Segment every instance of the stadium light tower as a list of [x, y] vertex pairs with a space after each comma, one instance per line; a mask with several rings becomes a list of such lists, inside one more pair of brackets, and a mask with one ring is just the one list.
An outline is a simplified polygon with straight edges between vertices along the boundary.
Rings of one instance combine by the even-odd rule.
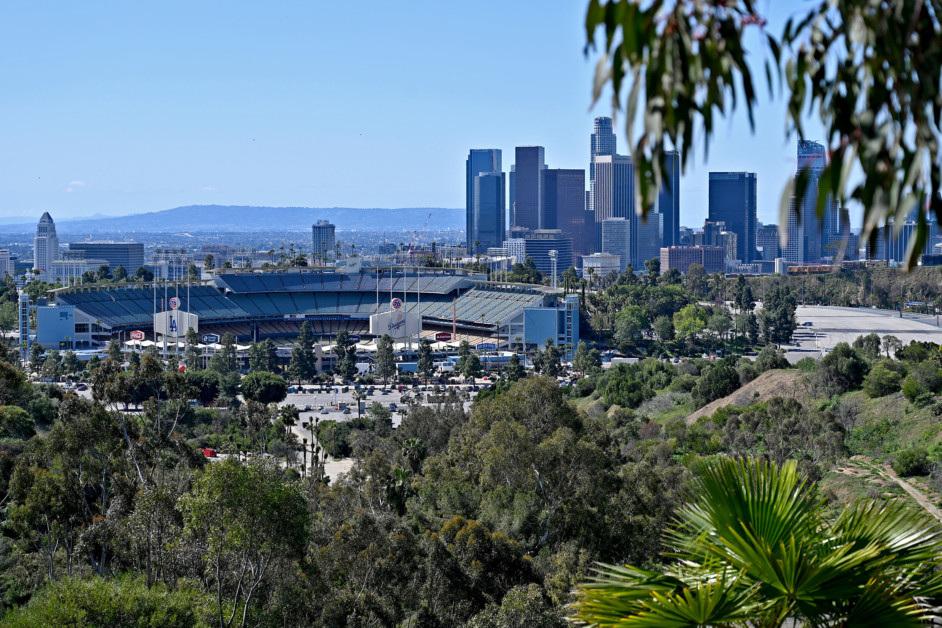
[[557, 287], [557, 259], [558, 253], [556, 249], [548, 251], [548, 255], [551, 261], [552, 283], [552, 288], [555, 290]]

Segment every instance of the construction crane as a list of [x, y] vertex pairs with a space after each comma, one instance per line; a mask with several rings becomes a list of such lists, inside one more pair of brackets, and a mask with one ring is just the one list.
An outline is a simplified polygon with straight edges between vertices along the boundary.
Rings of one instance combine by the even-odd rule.
[[415, 247], [419, 240], [423, 237], [430, 219], [432, 215], [431, 211], [427, 217], [421, 231], [419, 232], [413, 232], [413, 237], [410, 243], [409, 256], [411, 260], [414, 256]]

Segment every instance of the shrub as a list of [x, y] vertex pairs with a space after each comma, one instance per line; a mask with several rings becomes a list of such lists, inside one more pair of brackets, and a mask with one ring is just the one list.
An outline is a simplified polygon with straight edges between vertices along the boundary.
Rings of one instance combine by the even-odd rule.
[[738, 373], [741, 385], [744, 385], [754, 380], [759, 375], [759, 371], [755, 365], [749, 360], [747, 358], [743, 358], [737, 365], [736, 369]]
[[863, 388], [869, 397], [874, 398], [886, 396], [894, 393], [900, 390], [901, 380], [900, 374], [892, 370], [881, 364], [873, 368], [864, 381]]
[[909, 401], [915, 402], [918, 397], [928, 393], [938, 393], [942, 388], [942, 382], [937, 365], [932, 360], [926, 360], [911, 367], [908, 375], [903, 383], [903, 393]]
[[909, 449], [903, 450], [898, 453], [895, 460], [892, 465], [895, 472], [899, 475], [904, 477], [913, 476], [921, 476], [928, 475], [931, 471], [927, 450], [922, 447], [915, 447]]
[[839, 343], [818, 363], [815, 375], [820, 386], [830, 394], [841, 394], [860, 387], [868, 370], [868, 366], [865, 360], [853, 349], [846, 343]]
[[805, 357], [796, 363], [795, 366], [798, 370], [802, 372], [809, 373], [814, 371], [817, 365], [817, 361], [813, 358], [809, 357]]
[[755, 365], [759, 372], [764, 372], [771, 369], [778, 369], [789, 368], [789, 364], [784, 355], [784, 352], [773, 345], [766, 345], [759, 353], [756, 359]]
[[699, 408], [715, 400], [726, 396], [738, 389], [740, 384], [739, 375], [735, 369], [724, 361], [705, 370], [693, 391], [694, 400]]
[[10, 627], [45, 626], [163, 626], [200, 627], [213, 625], [213, 599], [185, 586], [171, 590], [159, 582], [148, 587], [144, 576], [109, 579], [95, 577], [84, 579], [66, 579], [40, 590], [30, 603], [3, 618], [3, 624]]

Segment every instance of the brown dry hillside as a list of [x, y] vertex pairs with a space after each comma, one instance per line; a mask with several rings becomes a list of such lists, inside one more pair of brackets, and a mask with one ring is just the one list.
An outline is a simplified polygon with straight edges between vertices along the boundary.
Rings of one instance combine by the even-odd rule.
[[703, 416], [709, 416], [722, 407], [730, 405], [744, 406], [778, 397], [801, 399], [807, 395], [807, 388], [801, 373], [796, 370], [771, 370], [763, 373], [753, 381], [747, 384], [728, 396], [714, 401], [693, 413], [687, 417], [687, 423], [691, 424]]

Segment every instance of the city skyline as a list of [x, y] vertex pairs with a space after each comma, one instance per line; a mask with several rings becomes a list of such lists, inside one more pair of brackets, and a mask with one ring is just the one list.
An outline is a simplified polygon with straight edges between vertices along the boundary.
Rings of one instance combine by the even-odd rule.
[[[586, 132], [595, 117], [613, 114], [605, 95], [590, 109], [590, 90], [596, 55], [584, 56], [584, 6], [580, 3], [551, 3], [537, 15], [523, 7], [492, 4], [505, 18], [494, 24], [487, 3], [474, 12], [447, 6], [433, 12], [414, 9], [404, 21], [401, 8], [369, 3], [359, 23], [358, 46], [332, 25], [343, 22], [343, 8], [289, 3], [277, 15], [237, 1], [221, 13], [213, 8], [186, 6], [186, 21], [176, 11], [141, 7], [44, 7], [28, 3], [8, 3], [0, 30], [0, 52], [17, 61], [0, 68], [6, 97], [0, 104], [6, 119], [18, 121], [5, 130], [7, 149], [0, 162], [0, 216], [38, 216], [49, 210], [62, 219], [98, 214], [125, 215], [194, 204], [330, 207], [463, 207], [464, 182], [452, 166], [472, 146], [512, 147], [533, 144], [545, 146], [551, 168], [586, 168]], [[753, 170], [760, 178], [758, 212], [761, 222], [776, 222], [781, 191], [794, 172], [793, 140], [782, 137], [785, 103], [762, 100], [752, 136], [741, 110], [719, 127], [705, 165], [702, 146], [692, 147], [693, 159], [681, 181], [681, 224], [698, 225], [706, 214], [707, 172]], [[532, 59], [529, 73], [497, 72], [471, 53], [481, 34], [496, 54], [506, 59]], [[789, 18], [789, 8], [760, 6], [774, 32]], [[385, 153], [422, 166], [393, 174], [383, 165]], [[754, 64], [759, 70], [765, 53], [750, 33]], [[461, 27], [441, 32], [432, 26], [451, 16]], [[623, 117], [614, 128], [625, 154]], [[819, 126], [809, 125], [808, 139], [820, 138]], [[377, 185], [359, 185], [366, 173]], [[497, 100], [489, 93], [515, 96]]]

